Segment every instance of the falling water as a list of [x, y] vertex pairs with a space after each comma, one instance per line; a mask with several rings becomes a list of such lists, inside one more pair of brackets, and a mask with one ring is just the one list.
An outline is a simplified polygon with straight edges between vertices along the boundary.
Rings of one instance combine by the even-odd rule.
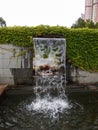
[[33, 68], [35, 71], [36, 84], [34, 90], [36, 97], [35, 101], [32, 102], [28, 107], [29, 111], [33, 110], [39, 112], [50, 113], [48, 112], [52, 113], [52, 117], [53, 116], [59, 112], [62, 112], [68, 105], [67, 100], [65, 95], [66, 79], [66, 65], [65, 61], [66, 57], [66, 52], [65, 39], [61, 38], [34, 38], [33, 41], [34, 45], [35, 55], [33, 64]]

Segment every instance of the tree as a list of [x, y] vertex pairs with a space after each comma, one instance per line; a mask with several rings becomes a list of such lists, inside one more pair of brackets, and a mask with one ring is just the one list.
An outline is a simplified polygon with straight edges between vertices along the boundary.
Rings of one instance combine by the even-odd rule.
[[81, 18], [78, 18], [78, 19], [75, 24], [72, 25], [71, 28], [86, 28], [84, 27], [89, 28], [98, 28], [98, 23], [94, 24], [95, 23], [91, 20], [86, 20], [86, 21]]
[[95, 28], [98, 28], [98, 21], [95, 25]]
[[78, 18], [78, 19], [75, 24], [72, 25], [71, 28], [84, 28], [85, 26], [85, 22], [82, 18]]
[[6, 27], [6, 22], [1, 16], [0, 19], [0, 27]]
[[86, 27], [91, 28], [95, 28], [95, 25], [93, 21], [91, 20], [87, 20], [85, 26]]

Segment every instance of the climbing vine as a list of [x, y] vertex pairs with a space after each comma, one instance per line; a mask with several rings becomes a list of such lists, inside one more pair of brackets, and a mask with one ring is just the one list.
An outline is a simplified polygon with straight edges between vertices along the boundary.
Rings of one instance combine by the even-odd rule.
[[93, 72], [98, 72], [98, 29], [69, 29], [65, 27], [59, 26], [55, 26], [39, 25], [41, 26], [31, 27], [8, 27], [0, 28], [0, 44], [6, 44], [4, 43], [15, 45], [17, 46], [30, 47], [33, 45], [32, 40], [33, 42], [33, 37], [59, 37], [63, 38], [62, 37], [66, 39], [67, 49], [67, 57], [71, 63], [75, 66], [80, 68], [81, 69]]

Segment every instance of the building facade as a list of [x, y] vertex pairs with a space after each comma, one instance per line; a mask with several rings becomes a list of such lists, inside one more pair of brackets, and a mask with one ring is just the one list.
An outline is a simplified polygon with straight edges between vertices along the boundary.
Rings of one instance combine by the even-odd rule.
[[97, 23], [98, 21], [98, 0], [85, 0], [85, 22], [87, 20], [91, 20], [95, 23]]

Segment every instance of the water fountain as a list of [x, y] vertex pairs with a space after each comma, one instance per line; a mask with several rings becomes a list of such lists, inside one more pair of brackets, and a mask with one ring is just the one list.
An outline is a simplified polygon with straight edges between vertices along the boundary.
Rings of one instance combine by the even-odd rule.
[[36, 84], [34, 90], [36, 95], [36, 99], [28, 106], [29, 110], [34, 110], [42, 112], [43, 111], [46, 113], [50, 111], [53, 115], [60, 111], [64, 111], [62, 110], [69, 106], [68, 105], [65, 94], [66, 78], [66, 65], [65, 61], [66, 57], [66, 50], [65, 39], [61, 38], [34, 38], [33, 41], [34, 45], [35, 55], [33, 65], [33, 69], [35, 70], [35, 74]]
[[34, 65], [33, 65], [35, 72], [36, 83], [34, 89], [36, 97], [33, 95], [14, 95], [5, 97], [0, 103], [0, 130], [10, 129], [11, 130], [89, 130], [98, 129], [98, 96], [92, 95], [84, 95], [86, 96], [80, 95], [67, 96], [65, 95], [66, 79], [66, 62], [65, 64], [66, 54], [65, 56], [66, 50], [65, 39], [59, 38], [34, 38], [33, 41], [35, 49]]

